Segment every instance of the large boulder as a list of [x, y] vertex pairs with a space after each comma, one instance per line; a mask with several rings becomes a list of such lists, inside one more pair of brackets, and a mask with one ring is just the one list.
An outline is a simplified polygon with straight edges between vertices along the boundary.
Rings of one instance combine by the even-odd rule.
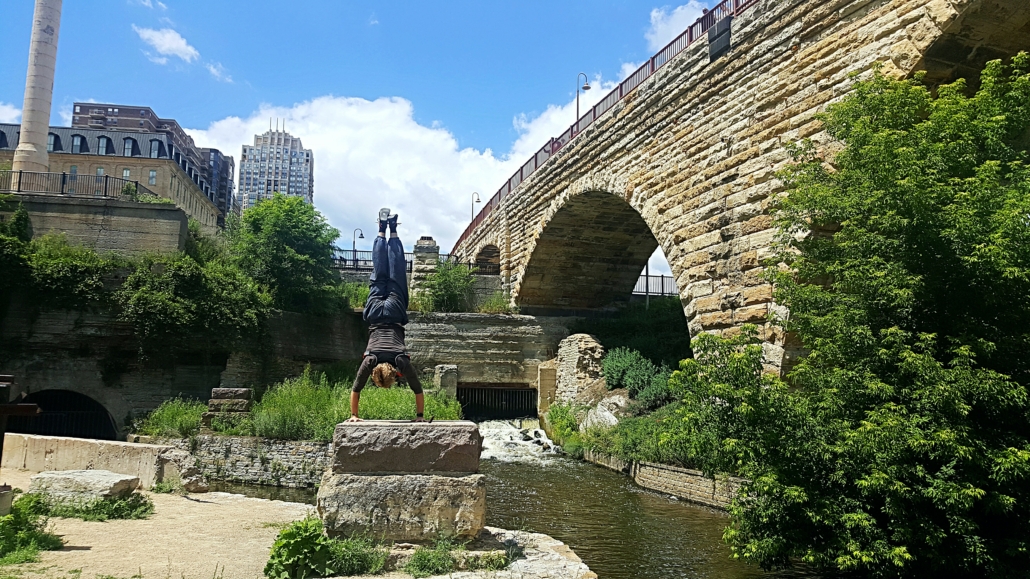
[[610, 392], [593, 407], [589, 411], [579, 427], [582, 433], [592, 428], [610, 428], [616, 426], [621, 418], [627, 414], [630, 403], [628, 392], [624, 389], [619, 389]]
[[116, 473], [104, 470], [70, 470], [66, 471], [46, 471], [31, 476], [29, 492], [45, 494], [58, 501], [85, 502], [93, 500], [126, 497], [139, 487], [140, 481], [138, 477]]
[[169, 449], [159, 454], [159, 477], [161, 482], [169, 482], [180, 481], [185, 492], [198, 493], [208, 492], [209, 488], [208, 482], [196, 464], [196, 459], [190, 453], [180, 449]]
[[602, 371], [601, 362], [605, 352], [604, 348], [596, 338], [588, 334], [573, 334], [562, 340], [559, 344], [557, 359], [556, 392], [555, 401], [568, 403], [574, 401], [582, 390], [602, 377]]
[[338, 424], [334, 432], [331, 471], [336, 474], [351, 473], [476, 473], [479, 469], [479, 459], [482, 448], [482, 439], [477, 425], [469, 421], [410, 422], [406, 421], [365, 421]]
[[382, 475], [336, 474], [328, 470], [322, 478], [317, 495], [317, 510], [329, 536], [347, 536], [357, 533], [365, 534], [388, 541], [428, 541], [449, 537], [472, 538], [485, 526], [486, 494], [484, 475], [450, 476], [428, 475]]

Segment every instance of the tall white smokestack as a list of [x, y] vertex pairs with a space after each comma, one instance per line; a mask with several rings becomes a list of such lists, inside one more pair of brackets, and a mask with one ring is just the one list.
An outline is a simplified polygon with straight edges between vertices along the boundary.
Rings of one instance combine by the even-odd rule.
[[49, 168], [47, 146], [48, 132], [51, 108], [62, 0], [36, 0], [34, 13], [19, 142], [14, 155], [12, 170], [46, 172]]

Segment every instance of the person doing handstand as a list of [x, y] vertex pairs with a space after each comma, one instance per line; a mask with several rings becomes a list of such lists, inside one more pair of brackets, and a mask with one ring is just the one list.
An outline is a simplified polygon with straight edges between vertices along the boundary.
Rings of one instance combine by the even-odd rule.
[[[424, 411], [424, 398], [422, 386], [406, 350], [404, 325], [408, 322], [407, 310], [409, 299], [403, 246], [397, 234], [397, 215], [390, 215], [390, 210], [384, 207], [379, 214], [379, 233], [374, 241], [372, 253], [373, 271], [370, 277], [370, 292], [364, 308], [363, 318], [369, 325], [370, 335], [367, 347], [352, 388], [350, 403], [351, 415], [347, 422], [362, 421], [359, 417], [359, 406], [360, 394], [370, 376], [375, 385], [382, 388], [390, 388], [399, 376], [403, 376], [415, 394], [416, 408], [416, 421], [423, 421]], [[389, 228], [389, 241], [385, 236]]]

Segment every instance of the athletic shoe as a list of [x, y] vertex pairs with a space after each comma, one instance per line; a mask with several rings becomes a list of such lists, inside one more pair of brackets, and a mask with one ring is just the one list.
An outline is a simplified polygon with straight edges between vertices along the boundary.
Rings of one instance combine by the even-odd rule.
[[391, 233], [396, 233], [398, 222], [398, 215], [394, 214], [387, 219], [387, 223], [390, 229]]
[[391, 210], [385, 207], [380, 209], [379, 214], [379, 221], [387, 221], [390, 216]]

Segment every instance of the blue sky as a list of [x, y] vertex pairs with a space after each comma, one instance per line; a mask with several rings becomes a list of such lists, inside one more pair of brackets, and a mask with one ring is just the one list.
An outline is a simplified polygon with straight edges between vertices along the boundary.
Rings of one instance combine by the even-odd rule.
[[[584, 106], [596, 102], [611, 85], [696, 19], [704, 2], [665, 5], [648, 0], [598, 1], [442, 2], [310, 1], [198, 2], [173, 0], [93, 0], [63, 3], [52, 123], [68, 124], [71, 102], [88, 100], [150, 106], [161, 116], [177, 119], [202, 146], [215, 146], [239, 159], [240, 147], [268, 124], [269, 115], [285, 119], [287, 129], [315, 151], [315, 203], [349, 239], [353, 228], [369, 225], [379, 204], [393, 205], [409, 228], [409, 245], [417, 235], [433, 234], [446, 252], [469, 220], [471, 192], [477, 190], [485, 201], [529, 154], [572, 122], [577, 72], [587, 72], [595, 89], [582, 96]], [[5, 34], [0, 37], [4, 79], [24, 79], [33, 3], [29, 0], [3, 0]], [[0, 83], [0, 122], [17, 120], [24, 89], [22, 82]]]

